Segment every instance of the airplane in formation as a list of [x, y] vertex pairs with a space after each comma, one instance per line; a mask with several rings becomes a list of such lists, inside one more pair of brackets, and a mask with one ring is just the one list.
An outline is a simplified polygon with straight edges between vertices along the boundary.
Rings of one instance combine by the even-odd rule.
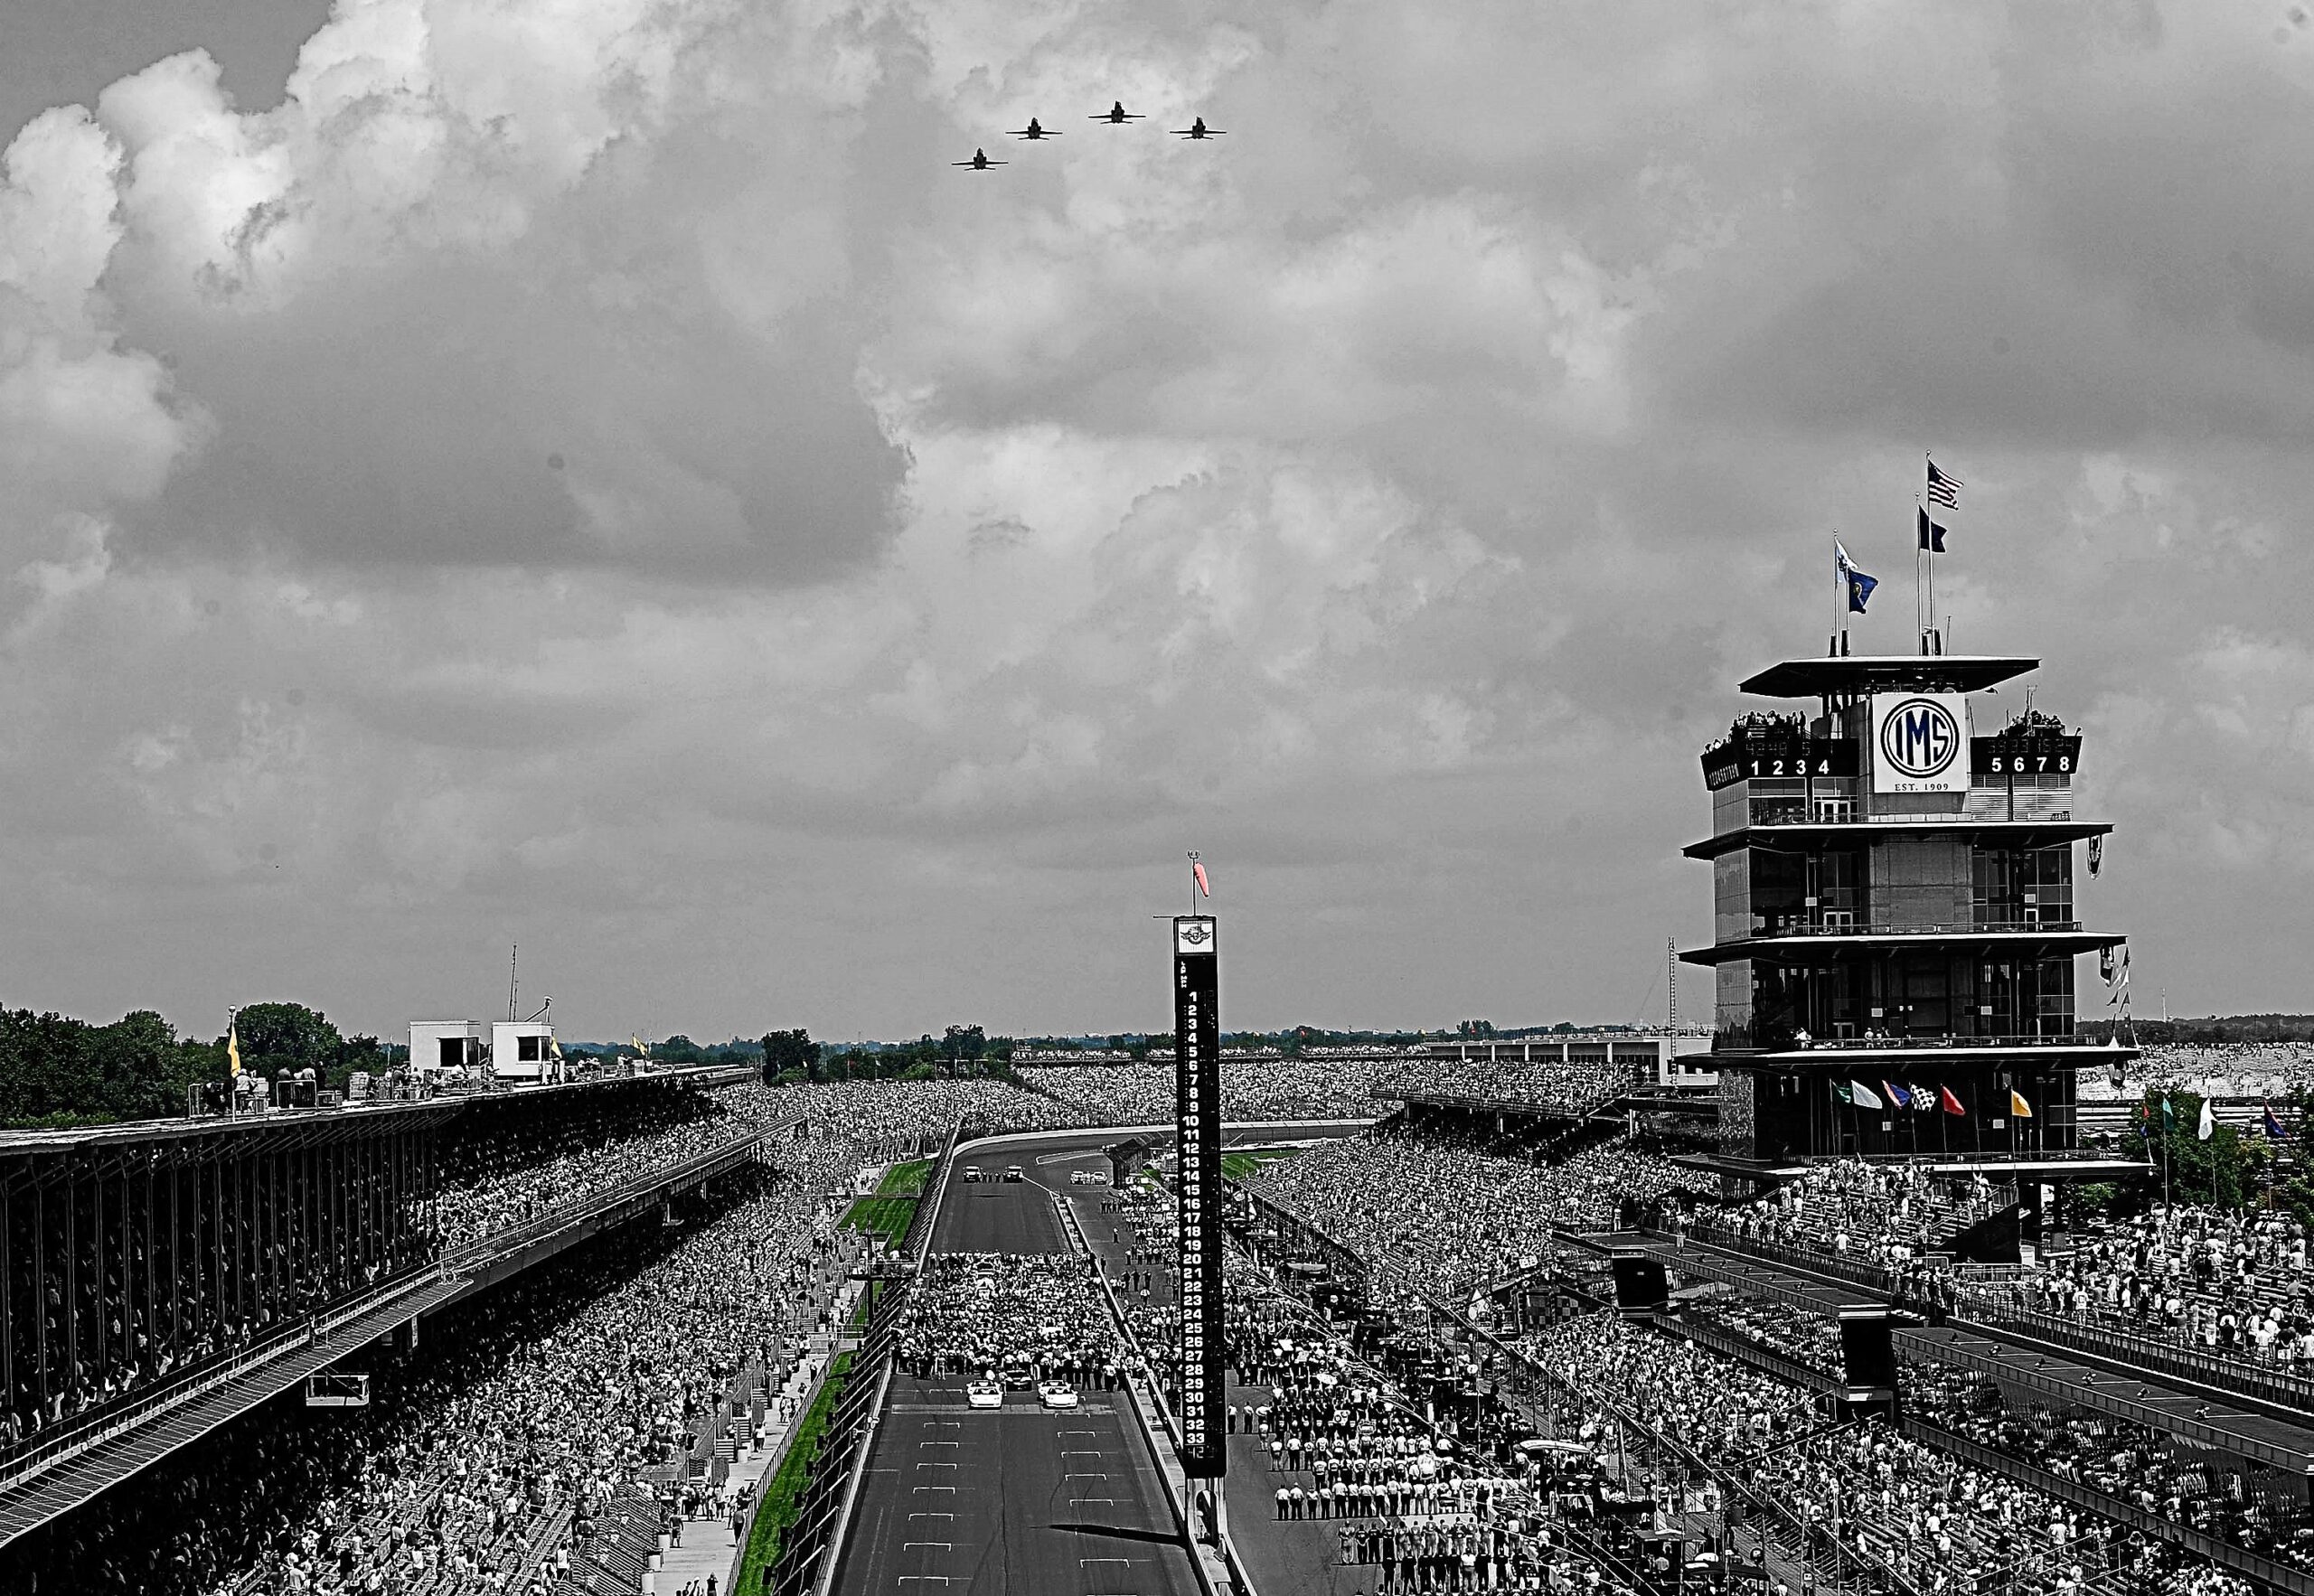
[[[1031, 117], [1024, 128], [1004, 130], [1008, 136], [1029, 141], [1039, 141], [1062, 136], [1058, 131], [1043, 127], [1038, 117]], [[1121, 100], [1116, 100], [1107, 112], [1089, 116], [1088, 119], [1117, 126], [1146, 118], [1145, 114], [1126, 112]], [[1168, 130], [1181, 137], [1199, 140], [1226, 136], [1227, 130], [1208, 127], [1201, 116], [1194, 118], [1190, 127]], [[972, 160], [950, 163], [954, 166], [982, 172], [1011, 163], [989, 159], [983, 149], [976, 149]]]

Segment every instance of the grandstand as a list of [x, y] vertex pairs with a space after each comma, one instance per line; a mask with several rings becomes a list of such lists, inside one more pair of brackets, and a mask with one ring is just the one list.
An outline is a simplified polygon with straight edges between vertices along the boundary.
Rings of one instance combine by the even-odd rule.
[[0, 1143], [0, 1543], [22, 1535], [387, 1336], [414, 1344], [423, 1319], [760, 1159], [765, 1126], [735, 1118], [718, 1096], [730, 1072], [693, 1072], [607, 1079], [546, 1089], [6, 1135]]

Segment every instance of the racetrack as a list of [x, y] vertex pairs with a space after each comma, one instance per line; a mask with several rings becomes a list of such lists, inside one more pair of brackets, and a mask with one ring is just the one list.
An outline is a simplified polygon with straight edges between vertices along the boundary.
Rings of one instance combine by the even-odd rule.
[[[1121, 1392], [1085, 1391], [1075, 1413], [1044, 1412], [1032, 1392], [1008, 1392], [1002, 1410], [969, 1409], [959, 1376], [923, 1380], [897, 1372], [832, 1587], [842, 1596], [953, 1596], [967, 1590], [1059, 1596], [1197, 1596], [1199, 1587], [1148, 1449]], [[1114, 1129], [1058, 1138], [1006, 1138], [960, 1148], [934, 1232], [931, 1252], [1061, 1253], [1069, 1250], [1048, 1192], [1096, 1196], [1069, 1183], [1070, 1171], [1105, 1167], [1096, 1150], [1124, 1133]], [[1273, 1127], [1231, 1134], [1247, 1143], [1342, 1132], [1333, 1126]], [[962, 1182], [964, 1165], [998, 1175], [1010, 1163], [1024, 1167], [1023, 1182]]]
[[[1002, 1409], [974, 1411], [965, 1404], [962, 1378], [924, 1380], [896, 1372], [834, 1587], [842, 1596], [937, 1596], [966, 1591], [1054, 1592], [1085, 1596], [1196, 1596], [1199, 1587], [1150, 1456], [1119, 1392], [1085, 1391], [1075, 1413], [1044, 1411], [1032, 1392], [1008, 1392]], [[983, 1147], [958, 1157], [986, 1170], [1021, 1162], [1029, 1177], [1021, 1183], [951, 1181], [934, 1232], [933, 1252], [1067, 1252], [1045, 1181], [1067, 1191], [1068, 1170], [1088, 1167], [1079, 1159], [1038, 1166], [1035, 1157], [1099, 1147], [1111, 1134], [1007, 1150]]]

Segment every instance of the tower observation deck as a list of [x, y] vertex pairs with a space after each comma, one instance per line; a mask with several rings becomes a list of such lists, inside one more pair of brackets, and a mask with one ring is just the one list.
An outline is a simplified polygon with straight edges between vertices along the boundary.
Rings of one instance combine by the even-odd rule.
[[1830, 656], [1779, 662], [1740, 684], [1745, 692], [1804, 707], [1744, 714], [1701, 756], [1713, 813], [1712, 835], [1683, 850], [1714, 868], [1714, 943], [1679, 956], [1717, 972], [1713, 1063], [1720, 1080], [1718, 1169], [1758, 1175], [1831, 1156], [1938, 1158], [2054, 1174], [2084, 1167], [2074, 1113], [2076, 1073], [2131, 1056], [2075, 1034], [2076, 962], [2126, 940], [2081, 925], [2074, 905], [2074, 848], [2112, 830], [2074, 812], [2083, 738], [2044, 712], [2006, 710], [1993, 690], [2038, 668], [2036, 659], [1926, 653], [1917, 656]]

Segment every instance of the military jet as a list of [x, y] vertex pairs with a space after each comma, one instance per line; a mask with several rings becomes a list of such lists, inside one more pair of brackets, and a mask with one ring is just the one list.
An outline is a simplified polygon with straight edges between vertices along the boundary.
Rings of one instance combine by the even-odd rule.
[[1061, 136], [1058, 131], [1043, 129], [1038, 119], [1032, 117], [1024, 129], [1006, 130], [1009, 136], [1031, 140], [1037, 140]]
[[1010, 164], [1006, 161], [992, 160], [986, 156], [983, 150], [976, 148], [974, 155], [971, 160], [951, 163], [953, 166], [967, 168], [975, 171], [982, 171]]
[[1144, 119], [1143, 114], [1127, 113], [1123, 107], [1121, 100], [1114, 102], [1108, 112], [1093, 116], [1087, 118], [1115, 125], [1123, 125], [1132, 120]]
[[1223, 136], [1227, 130], [1209, 129], [1199, 116], [1194, 119], [1190, 128], [1171, 130], [1182, 137], [1200, 140], [1212, 136]]

